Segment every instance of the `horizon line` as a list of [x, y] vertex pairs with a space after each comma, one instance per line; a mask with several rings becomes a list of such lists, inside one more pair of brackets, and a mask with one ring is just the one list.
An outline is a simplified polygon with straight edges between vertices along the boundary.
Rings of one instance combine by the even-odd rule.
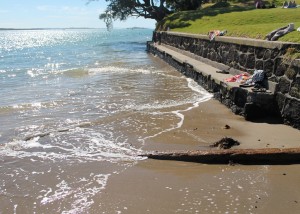
[[[37, 27], [33, 28], [0, 28], [0, 30], [54, 30], [59, 29], [63, 30], [64, 29], [107, 29], [104, 27], [98, 27], [100, 28], [94, 27]], [[129, 27], [125, 28], [113, 28], [116, 29], [150, 29], [152, 28], [142, 27]]]

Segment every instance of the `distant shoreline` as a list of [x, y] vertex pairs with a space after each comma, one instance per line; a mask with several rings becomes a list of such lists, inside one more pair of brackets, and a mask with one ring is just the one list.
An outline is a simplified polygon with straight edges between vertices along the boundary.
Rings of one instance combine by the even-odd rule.
[[[7, 31], [11, 30], [12, 31], [29, 30], [77, 30], [94, 29], [107, 29], [105, 28], [97, 28], [81, 27], [71, 27], [69, 28], [0, 28], [0, 31]], [[131, 30], [138, 29], [149, 29], [151, 28], [135, 27], [131, 27], [129, 28], [120, 28], [121, 29], [133, 29]], [[116, 29], [120, 29], [118, 28], [116, 28]]]
[[86, 28], [82, 27], [84, 28], [0, 28], [0, 32], [2, 30], [63, 30], [78, 29], [106, 29], [104, 28], [90, 28], [84, 27]]

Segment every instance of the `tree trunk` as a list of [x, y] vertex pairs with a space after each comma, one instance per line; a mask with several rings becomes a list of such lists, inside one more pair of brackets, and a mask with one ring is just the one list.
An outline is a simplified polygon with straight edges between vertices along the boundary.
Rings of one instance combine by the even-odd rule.
[[260, 164], [264, 165], [275, 164], [281, 165], [282, 164], [300, 164], [300, 148], [281, 149], [273, 148], [267, 148], [265, 149], [243, 149], [221, 150], [213, 150], [197, 151], [175, 152], [161, 152], [151, 153], [140, 155], [152, 159], [167, 160], [171, 160], [182, 161], [203, 163], [210, 164], [229, 164], [233, 163], [246, 164]]

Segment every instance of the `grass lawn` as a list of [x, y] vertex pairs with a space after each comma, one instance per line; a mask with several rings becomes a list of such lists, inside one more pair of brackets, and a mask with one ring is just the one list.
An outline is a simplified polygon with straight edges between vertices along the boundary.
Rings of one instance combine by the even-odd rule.
[[[228, 7], [218, 8], [207, 7], [194, 11], [188, 11], [176, 13], [170, 16], [158, 25], [158, 28], [165, 29], [170, 26], [171, 31], [201, 34], [206, 34], [211, 30], [228, 30], [227, 36], [243, 37], [260, 39], [264, 39], [267, 34], [272, 31], [281, 27], [287, 26], [290, 23], [294, 23], [295, 29], [300, 28], [300, 8], [286, 9], [279, 8], [265, 9], [255, 9], [252, 5], [251, 7], [242, 5], [232, 5]], [[300, 32], [295, 30], [278, 39], [280, 41], [284, 41], [300, 43]]]

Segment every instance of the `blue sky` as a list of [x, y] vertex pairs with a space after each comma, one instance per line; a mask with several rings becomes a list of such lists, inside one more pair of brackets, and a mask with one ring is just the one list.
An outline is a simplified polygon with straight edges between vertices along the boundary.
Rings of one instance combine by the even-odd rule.
[[[105, 25], [103, 21], [98, 19], [99, 14], [105, 10], [106, 6], [106, 0], [100, 0], [86, 4], [87, 0], [0, 0], [0, 28], [48, 28], [79, 27], [84, 27], [105, 28]], [[118, 21], [114, 22], [114, 28], [143, 27], [154, 28], [155, 26], [155, 21], [141, 18], [131, 18], [124, 22]]]

